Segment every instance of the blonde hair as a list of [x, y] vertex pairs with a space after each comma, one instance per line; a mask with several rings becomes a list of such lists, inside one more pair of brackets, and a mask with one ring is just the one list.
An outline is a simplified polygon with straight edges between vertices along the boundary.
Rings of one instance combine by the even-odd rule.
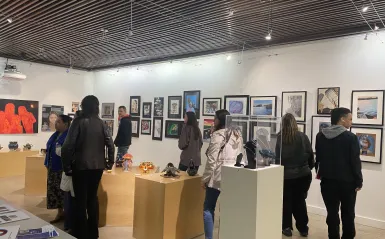
[[295, 139], [296, 133], [298, 132], [298, 128], [297, 123], [295, 118], [292, 114], [288, 113], [284, 115], [282, 119], [282, 131], [281, 129], [282, 137], [282, 143], [287, 144], [291, 144]]

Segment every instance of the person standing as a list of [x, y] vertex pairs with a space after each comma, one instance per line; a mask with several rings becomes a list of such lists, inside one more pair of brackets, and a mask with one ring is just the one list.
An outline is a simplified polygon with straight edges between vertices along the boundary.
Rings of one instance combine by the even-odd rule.
[[122, 167], [123, 160], [123, 156], [127, 153], [129, 148], [131, 144], [132, 134], [132, 127], [131, 116], [127, 114], [126, 107], [124, 106], [120, 106], [118, 110], [119, 120], [119, 126], [117, 135], [115, 139], [114, 143], [117, 148], [116, 168], [117, 167]]
[[284, 167], [284, 180], [283, 203], [282, 228], [282, 234], [291, 238], [293, 229], [292, 218], [294, 216], [296, 223], [296, 227], [300, 233], [300, 235], [304, 237], [308, 236], [308, 223], [309, 221], [307, 212], [306, 201], [307, 196], [312, 180], [312, 175], [311, 171], [314, 167], [314, 156], [310, 141], [304, 133], [298, 131], [298, 127], [295, 118], [292, 114], [288, 113], [282, 118], [282, 129], [278, 136], [276, 148], [276, 155], [278, 160], [280, 159], [281, 163]]
[[201, 149], [203, 145], [202, 133], [199, 128], [198, 123], [196, 116], [194, 112], [186, 112], [184, 119], [184, 124], [179, 139], [178, 146], [180, 150], [182, 150], [180, 157], [179, 170], [183, 171], [187, 171], [190, 165], [190, 161], [192, 161], [197, 171], [201, 163]]
[[[61, 150], [64, 173], [68, 176], [72, 176], [73, 186], [75, 197], [73, 231], [74, 236], [79, 239], [93, 239], [99, 237], [98, 229], [99, 211], [99, 207], [97, 195], [98, 188], [104, 169], [111, 169], [114, 162], [114, 147], [112, 139], [107, 130], [103, 122], [99, 117], [99, 101], [95, 96], [91, 95], [85, 97], [81, 102], [82, 111], [80, 115], [74, 119]], [[107, 160], [105, 157], [105, 149], [107, 146]]]
[[318, 168], [318, 176], [321, 180], [321, 192], [327, 211], [327, 221], [329, 239], [340, 239], [340, 222], [339, 211], [341, 208], [341, 216], [343, 227], [342, 239], [350, 239], [354, 238], [356, 234], [354, 221], [355, 217], [355, 208], [357, 192], [361, 190], [363, 183], [360, 155], [360, 149], [358, 139], [356, 135], [348, 131], [352, 124], [352, 115], [350, 110], [346, 108], [337, 108], [332, 110], [331, 115], [331, 126], [318, 133], [316, 137], [316, 168]]

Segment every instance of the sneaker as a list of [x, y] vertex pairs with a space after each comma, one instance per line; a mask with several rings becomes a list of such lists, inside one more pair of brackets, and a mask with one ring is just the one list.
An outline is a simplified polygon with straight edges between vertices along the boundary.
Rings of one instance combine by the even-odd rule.
[[287, 229], [282, 230], [282, 234], [286, 236], [287, 237], [292, 237], [292, 230], [289, 228], [285, 228]]
[[308, 232], [300, 232], [301, 237], [308, 237]]

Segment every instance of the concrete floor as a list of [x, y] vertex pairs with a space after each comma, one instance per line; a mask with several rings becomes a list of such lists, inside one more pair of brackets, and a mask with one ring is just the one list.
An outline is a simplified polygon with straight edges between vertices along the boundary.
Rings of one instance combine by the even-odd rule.
[[[15, 177], [0, 178], [0, 197], [1, 197], [17, 206], [22, 208], [36, 215], [46, 221], [52, 220], [55, 216], [57, 212], [50, 210], [46, 210], [45, 197], [31, 196], [24, 196], [24, 176], [17, 176]], [[325, 217], [317, 215], [310, 214], [310, 226], [309, 239], [327, 239], [327, 229], [325, 221]], [[117, 239], [132, 239], [132, 227], [104, 227], [99, 229], [100, 233], [100, 239], [108, 239], [112, 238]], [[357, 239], [385, 239], [385, 230], [378, 229], [360, 225], [357, 225]], [[294, 231], [293, 239], [297, 239], [301, 238], [298, 233], [299, 232]], [[218, 239], [218, 228], [215, 231], [215, 239]], [[197, 239], [204, 239], [204, 235], [196, 238]], [[239, 239], [246, 239], [240, 235]], [[64, 225], [56, 225], [60, 228]], [[286, 238], [284, 235], [282, 238]]]

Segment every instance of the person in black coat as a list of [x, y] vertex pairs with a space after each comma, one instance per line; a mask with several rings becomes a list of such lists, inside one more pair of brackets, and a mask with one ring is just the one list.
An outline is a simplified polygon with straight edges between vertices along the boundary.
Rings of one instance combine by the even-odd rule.
[[114, 143], [117, 148], [116, 168], [117, 167], [122, 167], [123, 160], [122, 160], [124, 155], [127, 154], [129, 148], [131, 144], [132, 134], [132, 125], [131, 116], [126, 113], [126, 107], [124, 106], [120, 106], [118, 111], [119, 117], [119, 126], [117, 135], [115, 139]]
[[309, 221], [307, 211], [306, 200], [312, 179], [311, 169], [314, 168], [314, 154], [308, 137], [303, 133], [298, 131], [298, 127], [295, 118], [292, 114], [288, 113], [282, 118], [282, 129], [278, 136], [276, 147], [276, 155], [278, 160], [280, 159], [281, 163], [284, 167], [284, 183], [283, 202], [282, 233], [286, 236], [292, 236], [293, 225], [292, 224], [292, 216], [294, 216], [296, 223], [296, 227], [302, 236], [306, 237], [309, 231], [308, 224]]
[[339, 211], [341, 205], [341, 215], [343, 227], [343, 233], [342, 238], [349, 239], [354, 238], [356, 233], [354, 224], [355, 214], [355, 207], [357, 192], [360, 191], [363, 185], [363, 178], [361, 169], [360, 150], [358, 139], [356, 135], [347, 130], [352, 126], [352, 115], [350, 110], [345, 108], [337, 108], [332, 110], [331, 115], [331, 122], [332, 126], [324, 129], [316, 135], [316, 165], [318, 169], [318, 176], [321, 180], [321, 192], [328, 213], [327, 218], [329, 239], [340, 238], [340, 222]]

